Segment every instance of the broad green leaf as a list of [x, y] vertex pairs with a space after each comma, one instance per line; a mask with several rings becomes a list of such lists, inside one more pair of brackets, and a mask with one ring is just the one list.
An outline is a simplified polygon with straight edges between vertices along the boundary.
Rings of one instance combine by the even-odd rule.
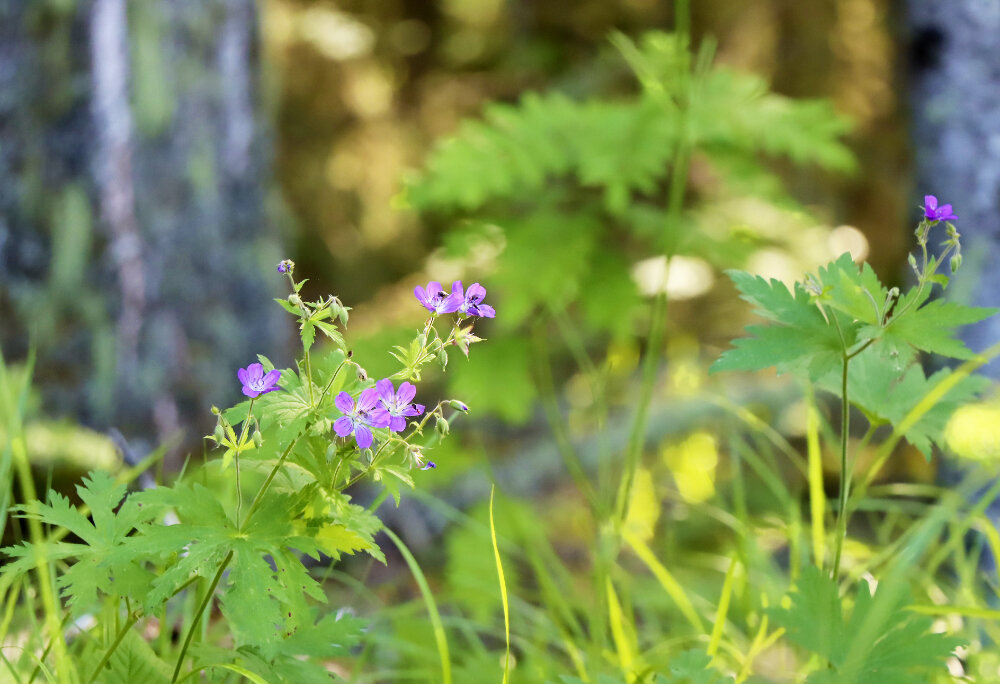
[[737, 339], [733, 343], [735, 348], [724, 352], [711, 368], [711, 372], [730, 370], [759, 370], [773, 366], [780, 372], [805, 369], [813, 379], [821, 376], [842, 364], [844, 344], [850, 347], [856, 339], [858, 326], [843, 314], [831, 309], [827, 310], [827, 316], [837, 318], [841, 331], [827, 319], [802, 286], [797, 283], [792, 292], [781, 282], [773, 279], [769, 281], [740, 271], [728, 271], [729, 275], [745, 300], [756, 306], [755, 312], [777, 324], [769, 326], [748, 326], [749, 337]]
[[879, 684], [887, 682], [916, 683], [928, 681], [929, 670], [944, 671], [944, 660], [959, 643], [955, 638], [930, 632], [931, 620], [907, 611], [908, 593], [898, 577], [883, 579], [874, 595], [866, 582], [860, 582], [849, 620], [845, 621], [836, 583], [818, 568], [810, 566], [804, 568], [787, 607], [771, 609], [769, 613], [776, 624], [785, 628], [790, 641], [821, 657], [830, 664], [836, 676], [828, 670], [819, 670], [808, 678], [809, 684], [851, 681], [861, 684]]

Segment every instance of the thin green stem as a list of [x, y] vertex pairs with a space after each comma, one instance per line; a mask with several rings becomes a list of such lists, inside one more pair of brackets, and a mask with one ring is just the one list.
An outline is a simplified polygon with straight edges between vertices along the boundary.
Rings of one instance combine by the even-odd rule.
[[306, 369], [306, 379], [309, 392], [309, 399], [311, 407], [315, 406], [313, 392], [313, 383], [311, 369], [310, 353], [308, 349], [304, 349], [304, 357]]
[[848, 465], [848, 443], [850, 420], [850, 409], [848, 393], [848, 370], [850, 358], [845, 354], [843, 359], [841, 388], [842, 392], [841, 409], [842, 413], [841, 428], [841, 472], [838, 501], [837, 532], [835, 544], [835, 556], [833, 565], [832, 576], [835, 582], [839, 579], [841, 558], [844, 539], [846, 535], [847, 515], [847, 503], [849, 495], [850, 479], [851, 474]]
[[90, 684], [95, 681], [110, 658], [132, 627], [138, 620], [138, 615], [129, 613], [129, 618], [119, 631], [116, 637], [103, 656], [88, 679], [86, 680], [86, 684]]
[[237, 494], [236, 522], [239, 524], [242, 506], [242, 494], [240, 464], [240, 453], [245, 442], [249, 426], [252, 420], [252, 412], [255, 399], [251, 397], [247, 416], [243, 423], [241, 434], [236, 446], [235, 457], [236, 486]]
[[653, 306], [648, 345], [645, 355], [639, 397], [628, 444], [625, 468], [616, 500], [615, 515], [618, 522], [623, 522], [627, 512], [627, 507], [642, 451], [651, 400], [659, 363], [660, 353], [664, 338], [667, 306], [667, 297], [665, 292], [659, 292]]
[[585, 496], [597, 513], [599, 518], [603, 517], [602, 503], [593, 488], [568, 434], [559, 408], [552, 377], [548, 352], [545, 343], [546, 335], [542, 324], [535, 325], [533, 339], [535, 347], [536, 371], [543, 408], [558, 449], [566, 467], [577, 486]]
[[321, 404], [338, 376], [343, 367], [347, 364], [348, 360], [345, 356], [345, 359], [340, 363], [321, 393], [316, 405]]
[[186, 636], [176, 662], [171, 679], [171, 683], [176, 682], [188, 649], [201, 618], [211, 600], [225, 570], [233, 557], [234, 553], [231, 549], [219, 567], [208, 589], [202, 599], [195, 614], [191, 625]]
[[385, 448], [385, 447], [391, 443], [396, 444], [404, 442], [397, 440], [388, 440], [383, 442], [373, 456], [370, 464], [366, 469], [349, 480], [340, 491], [347, 489], [370, 473], [373, 470]]
[[245, 526], [259, 505], [277, 473], [280, 469], [287, 457], [298, 441], [298, 436], [291, 441], [282, 454], [251, 503], [251, 505], [245, 518], [240, 526], [240, 531]]

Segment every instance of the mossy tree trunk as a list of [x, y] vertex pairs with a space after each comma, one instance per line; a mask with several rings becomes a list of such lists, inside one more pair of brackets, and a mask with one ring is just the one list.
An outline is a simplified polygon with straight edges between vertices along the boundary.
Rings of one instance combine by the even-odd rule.
[[[917, 196], [934, 193], [942, 202], [952, 203], [959, 218], [955, 223], [963, 237], [963, 268], [979, 276], [972, 297], [973, 303], [985, 306], [1000, 306], [1000, 213], [1000, 101], [1000, 3], [975, 0], [910, 0], [910, 45], [913, 109], [912, 129], [916, 161]], [[1000, 340], [1000, 319], [995, 317], [967, 329], [963, 336], [972, 349], [979, 351]], [[993, 362], [987, 370], [993, 377], [1000, 377], [1000, 363]]]
[[281, 282], [269, 278], [282, 254], [266, 217], [270, 159], [260, 100], [257, 10], [254, 0], [80, 0], [4, 0], [0, 6], [0, 344], [8, 356], [23, 357], [31, 344], [39, 351], [38, 381], [49, 411], [72, 416], [100, 429], [115, 427], [150, 446], [206, 414], [208, 405], [237, 399], [236, 368], [254, 361], [256, 353], [274, 354], [285, 339], [267, 302]]

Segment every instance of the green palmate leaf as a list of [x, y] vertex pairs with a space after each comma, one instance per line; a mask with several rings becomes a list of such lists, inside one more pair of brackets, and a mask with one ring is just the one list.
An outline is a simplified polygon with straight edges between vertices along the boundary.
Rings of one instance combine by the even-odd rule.
[[[735, 340], [734, 349], [724, 352], [711, 368], [712, 372], [731, 370], [753, 371], [775, 366], [781, 372], [804, 369], [814, 378], [821, 377], [842, 363], [844, 344], [851, 345], [856, 341], [859, 326], [839, 311], [828, 309], [826, 318], [800, 283], [791, 291], [781, 282], [773, 279], [769, 281], [740, 271], [728, 271], [729, 275], [745, 300], [756, 306], [755, 312], [779, 325], [747, 327], [752, 336]], [[840, 331], [827, 319], [835, 317], [840, 324]]]
[[[890, 349], [904, 358], [914, 356], [910, 348], [957, 359], [969, 359], [975, 355], [963, 342], [954, 336], [958, 327], [983, 320], [995, 314], [999, 309], [966, 306], [955, 302], [940, 300], [934, 300], [918, 308], [912, 307], [899, 317], [894, 317], [886, 327], [882, 335], [882, 340]], [[898, 307], [904, 306], [902, 301]]]
[[[883, 424], [900, 425], [904, 419], [933, 388], [952, 373], [950, 369], [939, 370], [928, 378], [919, 364], [913, 364], [902, 373], [897, 367], [898, 358], [890, 356], [891, 352], [885, 345], [877, 343], [862, 352], [850, 362], [848, 393], [851, 403], [861, 409], [873, 425]], [[931, 456], [933, 443], [940, 444], [949, 418], [958, 407], [981, 394], [991, 386], [989, 379], [971, 374], [956, 385], [918, 420], [905, 431], [904, 437], [927, 457]], [[819, 387], [839, 396], [841, 387], [840, 373], [836, 370], [819, 381]]]
[[903, 586], [885, 579], [873, 595], [866, 582], [860, 583], [850, 619], [845, 622], [836, 583], [816, 567], [810, 566], [804, 569], [796, 588], [790, 595], [790, 605], [786, 608], [771, 609], [770, 614], [777, 624], [785, 628], [790, 641], [820, 656], [830, 665], [830, 669], [817, 671], [806, 680], [811, 684], [851, 681], [860, 684], [878, 684], [886, 682], [925, 683], [931, 669], [943, 670], [945, 659], [960, 642], [952, 638], [930, 632], [931, 619], [916, 616], [905, 609], [909, 595]]
[[818, 277], [823, 293], [818, 299], [821, 303], [847, 314], [849, 318], [875, 326], [880, 326], [887, 307], [888, 290], [883, 286], [870, 266], [866, 263], [859, 268], [849, 253], [844, 253], [835, 261], [819, 269]]
[[[171, 668], [158, 657], [146, 641], [135, 630], [129, 630], [118, 645], [105, 666], [95, 680], [96, 684], [134, 684], [140, 682], [144, 684], [166, 684], [170, 682]], [[103, 653], [103, 649], [98, 649], [90, 659], [96, 665]]]
[[66, 596], [73, 615], [77, 615], [93, 607], [100, 593], [111, 596], [143, 596], [153, 577], [126, 547], [130, 534], [137, 528], [150, 529], [149, 522], [156, 516], [154, 511], [144, 510], [132, 496], [114, 513], [126, 492], [125, 484], [116, 483], [107, 473], [95, 471], [76, 488], [79, 496], [89, 506], [93, 522], [79, 512], [66, 498], [54, 491], [50, 492], [50, 506], [39, 502], [12, 507], [26, 517], [35, 518], [47, 524], [64, 528], [82, 539], [85, 543], [81, 544], [64, 542], [40, 545], [24, 543], [20, 546], [4, 549], [5, 554], [18, 560], [4, 568], [5, 572], [25, 572], [34, 567], [36, 554], [55, 560], [76, 558], [76, 562], [60, 575], [57, 581]]
[[326, 660], [348, 654], [350, 649], [360, 641], [365, 622], [347, 615], [328, 614], [316, 621], [315, 611], [305, 609], [301, 626], [282, 633], [264, 648], [257, 646], [245, 646], [237, 650], [221, 648], [202, 644], [191, 648], [200, 666], [233, 664], [252, 672], [267, 682], [292, 682], [304, 684], [329, 684], [331, 680], [330, 672], [324, 665], [308, 660], [313, 658]]
[[711, 657], [698, 650], [688, 650], [677, 655], [672, 658], [669, 665], [669, 675], [661, 675], [657, 677], [656, 684], [727, 684], [733, 682], [733, 678], [724, 676], [710, 668]]

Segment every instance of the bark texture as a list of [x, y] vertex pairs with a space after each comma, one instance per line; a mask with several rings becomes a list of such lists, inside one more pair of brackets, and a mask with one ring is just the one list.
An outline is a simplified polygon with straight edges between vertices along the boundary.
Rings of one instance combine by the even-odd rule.
[[[913, 116], [912, 127], [916, 160], [917, 195], [934, 194], [943, 202], [952, 203], [959, 218], [955, 223], [963, 237], [964, 281], [978, 280], [971, 302], [985, 307], [1000, 305], [1000, 185], [1000, 4], [994, 0], [909, 0], [911, 39]], [[994, 317], [978, 325], [968, 327], [963, 335], [971, 348], [979, 352], [1000, 339], [1000, 318]], [[1000, 377], [1000, 363], [994, 361], [986, 371], [994, 377]]]
[[152, 445], [185, 426], [199, 425], [209, 404], [237, 400], [236, 368], [251, 363], [258, 352], [279, 357], [286, 339], [269, 299], [282, 285], [273, 268], [282, 255], [266, 216], [270, 152], [260, 104], [257, 9], [253, 0], [89, 0], [0, 0], [0, 344], [9, 357], [22, 357], [32, 343], [39, 353], [38, 380], [48, 411], [71, 416], [97, 428], [117, 427], [131, 439]]

